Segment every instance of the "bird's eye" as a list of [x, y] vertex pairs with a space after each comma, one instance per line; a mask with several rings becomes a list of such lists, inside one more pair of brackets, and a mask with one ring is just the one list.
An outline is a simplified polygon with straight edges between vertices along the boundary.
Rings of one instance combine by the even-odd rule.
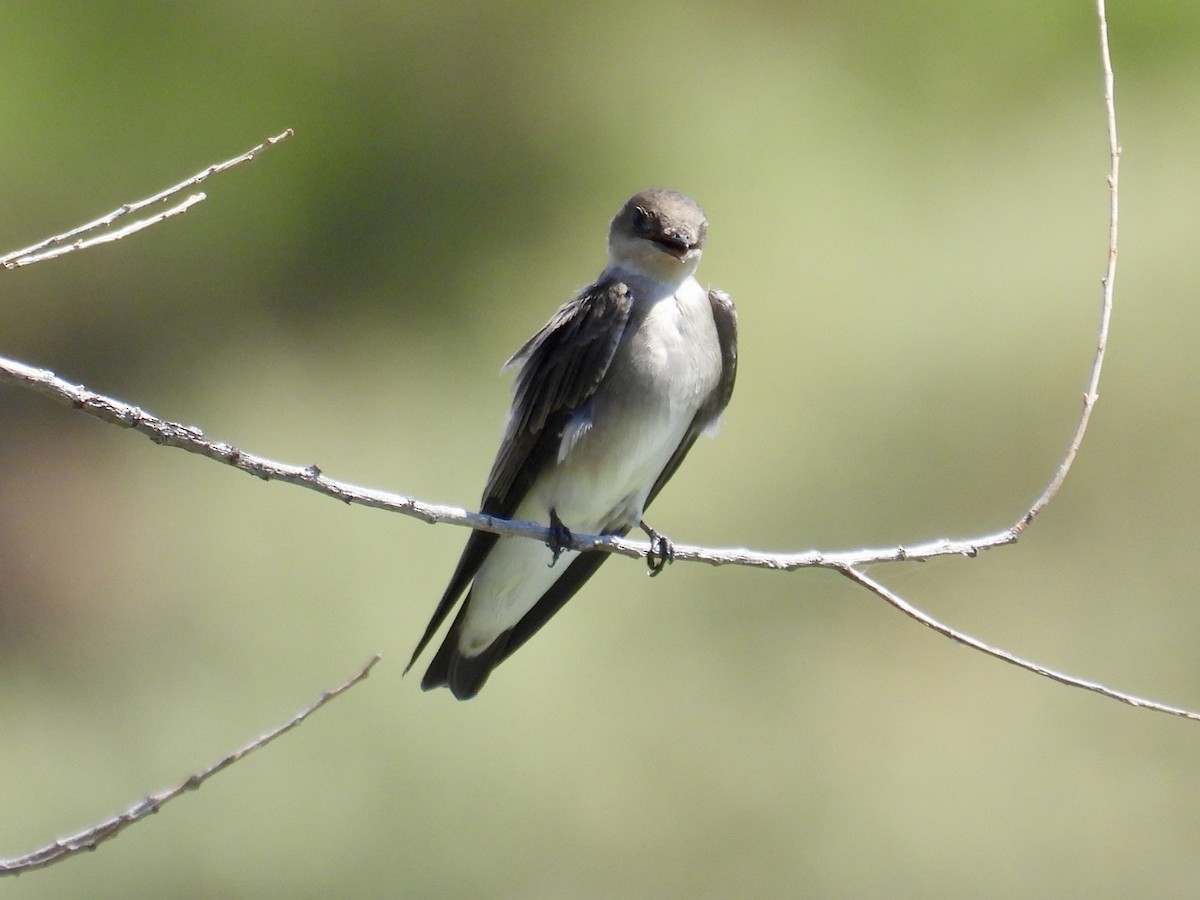
[[634, 211], [634, 227], [636, 232], [643, 235], [654, 233], [657, 229], [656, 223], [654, 217], [643, 208], [637, 207]]

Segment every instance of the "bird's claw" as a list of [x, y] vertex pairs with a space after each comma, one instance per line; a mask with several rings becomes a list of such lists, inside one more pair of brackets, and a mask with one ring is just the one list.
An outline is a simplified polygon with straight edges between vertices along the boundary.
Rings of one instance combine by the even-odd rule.
[[668, 564], [674, 561], [675, 553], [673, 544], [667, 536], [655, 530], [643, 521], [639, 525], [646, 533], [650, 543], [650, 549], [646, 558], [650, 576], [653, 577], [661, 573]]
[[550, 535], [547, 544], [552, 554], [552, 559], [548, 567], [553, 567], [557, 562], [562, 552], [570, 547], [574, 539], [572, 533], [559, 518], [555, 510], [551, 508], [550, 515]]

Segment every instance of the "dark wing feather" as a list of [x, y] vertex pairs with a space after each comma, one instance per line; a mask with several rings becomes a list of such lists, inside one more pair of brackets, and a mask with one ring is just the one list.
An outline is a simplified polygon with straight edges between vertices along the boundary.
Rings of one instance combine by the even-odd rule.
[[[588, 551], [581, 554], [574, 559], [563, 574], [543, 595], [529, 612], [508, 632], [501, 648], [501, 654], [492, 665], [497, 665], [513, 653], [546, 624], [595, 572], [601, 564], [611, 557], [611, 553], [600, 551]], [[623, 528], [608, 534], [624, 536], [628, 530]]]
[[457, 647], [457, 637], [468, 606], [465, 602], [460, 608], [446, 638], [436, 652], [421, 682], [422, 689], [427, 691], [443, 686], [449, 687], [456, 698], [462, 700], [473, 698], [482, 687], [491, 671], [503, 657], [509, 632], [502, 633], [478, 655], [471, 657], [459, 653]]
[[[472, 657], [462, 655], [457, 651], [456, 638], [467, 604], [462, 606], [444, 641], [436, 653], [422, 681], [422, 689], [428, 690], [447, 685], [458, 700], [470, 699], [478, 693], [493, 669], [518, 649], [550, 619], [579, 589], [612, 554], [590, 550], [577, 556], [528, 613], [512, 628], [501, 634], [479, 655]], [[624, 535], [628, 529], [622, 529], [614, 534]]]
[[[633, 298], [623, 282], [597, 282], [556, 311], [547, 324], [518, 350], [506, 365], [522, 364], [514, 388], [514, 398], [503, 439], [484, 491], [481, 512], [509, 519], [544, 466], [556, 457], [562, 431], [571, 417], [587, 402], [607, 372], [628, 323]], [[405, 671], [413, 665], [488, 555], [499, 536], [485, 532], [472, 532], [452, 577]], [[439, 659], [447, 649], [442, 646], [422, 684], [438, 678]], [[492, 647], [474, 660], [493, 655]]]
[[514, 386], [514, 400], [502, 444], [488, 479], [483, 498], [483, 510], [496, 515], [511, 516], [545, 463], [556, 454], [563, 426], [590, 398], [606, 374], [629, 321], [632, 299], [627, 287], [621, 282], [603, 282], [593, 285], [558, 310], [543, 329], [533, 336], [505, 365], [523, 364]]

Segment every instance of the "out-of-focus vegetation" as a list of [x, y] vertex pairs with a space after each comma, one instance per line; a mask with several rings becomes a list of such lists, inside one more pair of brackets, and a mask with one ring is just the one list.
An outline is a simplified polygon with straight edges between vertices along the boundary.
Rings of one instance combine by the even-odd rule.
[[[475, 503], [509, 398], [496, 367], [562, 300], [601, 269], [607, 219], [633, 190], [661, 184], [695, 195], [712, 220], [702, 277], [734, 295], [742, 317], [740, 384], [718, 440], [702, 444], [653, 510], [653, 523], [681, 541], [788, 549], [888, 544], [986, 531], [1012, 522], [1051, 475], [1072, 427], [1093, 345], [1107, 227], [1106, 148], [1094, 9], [1089, 2], [763, 3], [50, 3], [6, 4], [0, 38], [0, 248], [15, 248], [154, 191], [291, 125], [295, 139], [206, 186], [210, 200], [183, 217], [119, 244], [1, 276], [0, 350], [269, 456], [437, 502]], [[0, 854], [18, 854], [106, 816], [221, 756], [383, 651], [374, 676], [289, 736], [95, 853], [4, 885], [10, 897], [445, 897], [1142, 896], [1184, 894], [1200, 880], [1200, 729], [1042, 681], [946, 643], [825, 572], [784, 575], [680, 565], [652, 583], [637, 562], [617, 559], [469, 705], [399, 675], [466, 534], [351, 507], [178, 453], [15, 390], [0, 391]], [[1064, 492], [1018, 546], [978, 559], [874, 570], [911, 599], [961, 628], [1052, 666], [1185, 706], [1200, 707], [1197, 594], [1200, 284], [1200, 5], [1164, 0], [1111, 9], [1123, 155], [1122, 252], [1111, 358], [1091, 436]]]

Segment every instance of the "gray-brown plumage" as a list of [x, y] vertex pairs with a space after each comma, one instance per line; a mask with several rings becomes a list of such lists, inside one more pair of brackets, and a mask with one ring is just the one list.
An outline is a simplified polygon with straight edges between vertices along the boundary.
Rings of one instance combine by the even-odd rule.
[[[643, 512], [676, 470], [701, 432], [713, 427], [730, 399], [736, 374], [736, 313], [731, 299], [722, 292], [702, 289], [693, 276], [706, 238], [707, 220], [693, 200], [673, 191], [649, 190], [631, 197], [610, 224], [608, 265], [598, 280], [565, 305], [505, 365], [520, 368], [504, 436], [484, 491], [481, 510], [493, 516], [535, 521], [577, 533], [623, 534], [641, 524], [669, 559], [669, 543], [642, 523]], [[421, 683], [425, 690], [447, 685], [459, 700], [475, 696], [494, 667], [528, 640], [579, 588], [610, 554], [554, 548], [526, 539], [472, 531], [454, 573], [412, 658], [410, 668], [465, 590], [467, 595]]]

